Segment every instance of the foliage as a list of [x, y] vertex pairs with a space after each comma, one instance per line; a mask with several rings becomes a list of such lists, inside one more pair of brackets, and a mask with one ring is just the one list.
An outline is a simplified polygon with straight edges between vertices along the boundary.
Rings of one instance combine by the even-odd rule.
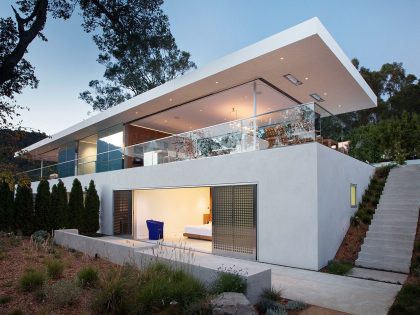
[[37, 243], [42, 243], [48, 239], [49, 237], [49, 233], [47, 231], [43, 230], [37, 230], [39, 231], [35, 231], [31, 236], [31, 240]]
[[84, 212], [83, 195], [83, 191], [82, 186], [79, 180], [76, 177], [73, 182], [72, 188], [70, 193], [68, 207], [68, 220], [69, 228], [76, 228], [80, 229], [83, 223], [82, 216]]
[[57, 279], [61, 277], [62, 277], [64, 269], [64, 264], [61, 260], [55, 259], [49, 259], [51, 260], [47, 260], [45, 264], [46, 266], [47, 275], [51, 278], [53, 279]]
[[40, 180], [37, 188], [37, 192], [35, 200], [35, 205], [34, 210], [35, 208], [36, 225], [37, 229], [51, 230], [50, 217], [50, 190], [49, 183], [47, 179], [44, 178]]
[[279, 302], [274, 300], [262, 297], [261, 297], [257, 304], [257, 307], [260, 312], [260, 313], [271, 314], [279, 314], [283, 315], [283, 314], [287, 315], [287, 312], [285, 306]]
[[99, 216], [100, 200], [93, 180], [91, 180], [88, 188], [86, 191], [85, 204], [84, 211], [83, 228], [83, 232], [87, 234], [92, 234], [96, 233], [99, 229]]
[[77, 274], [78, 282], [81, 287], [95, 287], [97, 284], [99, 280], [98, 272], [94, 267], [90, 266], [84, 268]]
[[6, 304], [10, 302], [13, 299], [9, 296], [0, 296], [0, 305]]
[[270, 289], [266, 288], [267, 289], [263, 289], [262, 293], [260, 295], [260, 299], [265, 299], [274, 301], [278, 301], [277, 302], [281, 300], [281, 291], [273, 288]]
[[344, 275], [348, 273], [352, 268], [353, 267], [352, 264], [344, 262], [341, 262], [333, 260], [334, 261], [329, 261], [327, 268], [328, 273], [339, 275]]
[[51, 285], [48, 291], [48, 297], [55, 305], [59, 307], [64, 306], [69, 306], [74, 305], [77, 301], [81, 293], [81, 290], [75, 282], [76, 281], [62, 280]]
[[94, 110], [104, 110], [132, 97], [164, 83], [184, 73], [195, 65], [190, 60], [190, 54], [184, 51], [179, 50], [170, 31], [168, 18], [161, 9], [164, 0], [106, 0], [100, 1], [80, 0], [80, 6], [84, 20], [83, 26], [86, 32], [95, 34], [93, 40], [101, 52], [98, 59], [99, 63], [105, 66], [104, 81], [92, 80], [89, 84], [90, 90], [81, 93], [80, 97], [92, 106]]
[[30, 185], [24, 184], [18, 184], [16, 191], [15, 202], [14, 201], [15, 217], [16, 229], [21, 231], [23, 235], [30, 235], [34, 229], [33, 220], [34, 222], [33, 199], [32, 190]]
[[349, 140], [351, 141], [349, 154], [355, 158], [373, 163], [377, 162], [393, 160], [401, 164], [404, 160], [417, 158], [420, 151], [420, 115], [414, 113], [410, 115], [404, 112], [400, 118], [384, 120], [376, 124], [371, 124], [354, 129], [349, 136]]
[[246, 279], [241, 276], [241, 275], [237, 273], [221, 272], [216, 280], [213, 285], [213, 292], [216, 294], [220, 294], [224, 292], [231, 292], [246, 293], [247, 288], [247, 284]]
[[420, 314], [420, 280], [415, 281], [417, 282], [411, 283], [406, 283], [398, 293], [396, 299], [389, 312], [390, 315], [398, 315], [402, 314], [407, 315], [411, 315]]
[[285, 306], [286, 310], [294, 311], [292, 310], [303, 310], [309, 306], [305, 303], [300, 301], [289, 300]]
[[7, 231], [14, 229], [14, 191], [10, 189], [10, 185], [3, 177], [0, 181], [0, 230]]
[[22, 276], [19, 281], [19, 285], [22, 290], [25, 291], [33, 291], [39, 288], [44, 284], [45, 280], [45, 276], [42, 272], [34, 270], [35, 269], [27, 269]]
[[34, 68], [29, 61], [24, 58], [30, 44], [38, 37], [42, 40], [46, 41], [45, 37], [42, 33], [47, 20], [47, 13], [50, 12], [54, 18], [68, 18], [73, 9], [66, 0], [18, 0], [16, 8], [12, 6], [15, 20], [10, 17], [0, 18], [0, 123], [0, 127], [13, 126], [9, 119], [19, 115], [18, 111], [23, 108], [15, 104], [15, 94], [21, 94], [25, 87], [37, 88], [38, 84], [38, 80], [35, 75]]
[[51, 193], [51, 227], [54, 229], [63, 228], [67, 226], [67, 192], [66, 188], [64, 184], [60, 179], [57, 184], [53, 185]]

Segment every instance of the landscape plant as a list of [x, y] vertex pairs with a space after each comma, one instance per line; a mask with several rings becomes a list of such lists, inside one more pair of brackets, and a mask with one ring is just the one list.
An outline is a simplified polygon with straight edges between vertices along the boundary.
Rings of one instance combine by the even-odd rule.
[[77, 275], [78, 282], [81, 287], [95, 287], [97, 284], [99, 280], [98, 272], [95, 268], [91, 266], [88, 266], [79, 271]]
[[83, 201], [83, 191], [82, 186], [79, 180], [76, 177], [73, 181], [72, 187], [69, 198], [68, 209], [68, 220], [69, 228], [75, 228], [79, 229], [82, 227], [83, 223], [84, 204]]
[[50, 204], [50, 188], [48, 180], [44, 178], [42, 178], [39, 183], [37, 189], [37, 193], [35, 199], [35, 219], [36, 229], [42, 230], [46, 230], [50, 231], [52, 228], [51, 224], [50, 211], [51, 213]]
[[14, 192], [11, 188], [9, 183], [2, 177], [0, 180], [0, 230], [6, 231], [10, 231], [14, 229]]
[[215, 281], [214, 281], [212, 290], [214, 294], [219, 294], [225, 292], [234, 292], [241, 293], [245, 294], [247, 290], [247, 283], [245, 278], [241, 276], [241, 274], [235, 271], [231, 272], [221, 271]]
[[54, 279], [58, 279], [62, 277], [64, 269], [64, 264], [61, 260], [57, 259], [50, 259], [45, 262], [45, 263], [47, 274], [50, 278]]
[[33, 199], [32, 190], [29, 184], [23, 183], [19, 183], [16, 189], [16, 192], [14, 204], [15, 228], [20, 231], [26, 236], [31, 235], [34, 229], [34, 222]]
[[83, 228], [82, 232], [88, 234], [95, 234], [99, 229], [99, 216], [100, 200], [93, 180], [91, 180], [88, 188], [86, 192], [84, 211]]
[[34, 291], [39, 288], [44, 284], [46, 278], [45, 277], [44, 273], [41, 272], [33, 269], [27, 269], [22, 276], [19, 281], [19, 285], [22, 290], [25, 291], [30, 292]]
[[75, 304], [78, 300], [82, 291], [75, 281], [71, 280], [60, 280], [50, 286], [48, 290], [47, 295], [48, 299], [57, 307], [70, 306]]

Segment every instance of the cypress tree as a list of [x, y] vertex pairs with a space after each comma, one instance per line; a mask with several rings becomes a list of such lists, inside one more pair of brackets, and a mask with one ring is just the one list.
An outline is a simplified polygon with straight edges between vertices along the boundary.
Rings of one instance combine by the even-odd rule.
[[83, 230], [82, 223], [83, 225], [83, 220], [82, 216], [84, 211], [83, 198], [83, 191], [82, 186], [79, 180], [76, 177], [73, 182], [72, 188], [70, 194], [68, 208], [68, 218], [69, 228], [75, 228]]
[[28, 235], [32, 234], [34, 227], [33, 223], [34, 219], [33, 202], [33, 195], [32, 190], [29, 184], [19, 184], [16, 190], [16, 194], [14, 203], [15, 207], [15, 223], [16, 229], [21, 231], [23, 235]]
[[64, 184], [60, 179], [57, 185], [57, 198], [58, 196], [57, 205], [57, 228], [65, 228], [69, 227], [68, 220], [68, 211], [67, 190]]
[[4, 178], [0, 182], [0, 230], [9, 231], [14, 229], [14, 201], [14, 193], [9, 184]]
[[86, 190], [85, 207], [85, 212], [84, 229], [83, 233], [92, 234], [96, 233], [99, 229], [99, 216], [100, 200], [93, 180], [91, 180], [88, 189]]
[[48, 222], [50, 227], [54, 230], [58, 228], [58, 189], [56, 184], [54, 184], [51, 189], [50, 202], [50, 209], [49, 222]]
[[35, 212], [36, 230], [40, 230], [40, 229], [48, 231], [52, 228], [50, 224], [50, 189], [48, 180], [43, 178], [40, 181], [37, 188], [37, 194], [35, 200]]

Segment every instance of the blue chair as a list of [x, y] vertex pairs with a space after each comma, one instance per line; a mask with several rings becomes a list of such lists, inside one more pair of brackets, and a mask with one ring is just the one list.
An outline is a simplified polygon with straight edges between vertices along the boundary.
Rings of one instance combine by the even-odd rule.
[[153, 220], [146, 220], [146, 224], [149, 231], [149, 240], [156, 240], [163, 239], [163, 232], [164, 222], [157, 221]]

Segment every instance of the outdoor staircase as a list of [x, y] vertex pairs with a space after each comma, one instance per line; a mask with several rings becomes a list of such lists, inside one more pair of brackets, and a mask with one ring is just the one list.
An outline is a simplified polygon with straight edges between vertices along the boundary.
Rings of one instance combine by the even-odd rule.
[[356, 261], [356, 266], [375, 269], [399, 272], [404, 273], [409, 273], [410, 266], [419, 213], [420, 199], [420, 165], [408, 165], [391, 169], [381, 197], [367, 234]]

